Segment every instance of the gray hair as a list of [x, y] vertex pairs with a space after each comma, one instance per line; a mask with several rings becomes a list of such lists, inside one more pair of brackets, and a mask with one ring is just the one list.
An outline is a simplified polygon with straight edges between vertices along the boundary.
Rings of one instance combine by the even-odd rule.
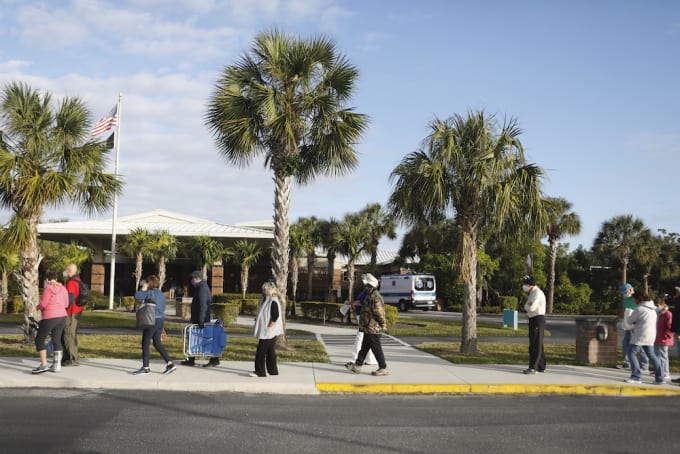
[[270, 281], [263, 283], [262, 289], [265, 294], [266, 295], [272, 297], [277, 297], [278, 295], [278, 289], [275, 283]]

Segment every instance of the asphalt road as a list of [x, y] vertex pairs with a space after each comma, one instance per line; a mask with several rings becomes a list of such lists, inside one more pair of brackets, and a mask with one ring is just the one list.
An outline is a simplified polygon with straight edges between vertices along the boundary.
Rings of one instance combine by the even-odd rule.
[[490, 453], [505, 452], [520, 453], [620, 453], [669, 452], [677, 443], [677, 398], [546, 397], [364, 396], [331, 395], [304, 397], [205, 393], [155, 392], [88, 392], [69, 390], [15, 390], [0, 390], [0, 436], [3, 453], [172, 453], [176, 452], [283, 453]]

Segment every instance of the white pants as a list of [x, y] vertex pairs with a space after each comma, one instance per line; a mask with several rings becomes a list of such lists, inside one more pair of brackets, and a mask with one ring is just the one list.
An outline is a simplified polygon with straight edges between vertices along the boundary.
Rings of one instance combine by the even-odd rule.
[[[351, 362], [355, 363], [362, 344], [364, 332], [357, 331], [354, 344], [352, 353]], [[372, 351], [370, 349], [364, 361], [364, 365], [376, 365], [378, 364]]]

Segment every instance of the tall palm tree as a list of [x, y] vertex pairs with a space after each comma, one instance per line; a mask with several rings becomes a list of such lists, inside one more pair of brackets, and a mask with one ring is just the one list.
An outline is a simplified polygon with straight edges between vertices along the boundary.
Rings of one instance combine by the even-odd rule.
[[190, 256], [195, 260], [197, 265], [201, 270], [204, 279], [207, 279], [207, 269], [217, 262], [221, 260], [224, 254], [224, 248], [221, 243], [209, 237], [209, 236], [202, 235], [193, 237], [189, 240], [188, 247]]
[[348, 214], [337, 227], [336, 232], [336, 238], [337, 252], [345, 255], [348, 261], [347, 265], [348, 287], [348, 298], [352, 302], [354, 287], [355, 263], [360, 254], [365, 251], [371, 240], [370, 234], [362, 216], [355, 214]]
[[662, 264], [663, 257], [662, 252], [664, 244], [662, 238], [652, 234], [649, 229], [642, 234], [637, 252], [636, 253], [636, 261], [642, 266], [644, 271], [643, 278], [643, 290], [647, 293], [649, 290], [649, 277], [651, 274], [654, 267]]
[[437, 219], [447, 213], [453, 213], [461, 232], [455, 256], [459, 258], [457, 265], [463, 284], [463, 320], [461, 352], [467, 354], [477, 352], [476, 303], [478, 234], [485, 219], [493, 219], [499, 229], [506, 224], [521, 228], [541, 229], [541, 169], [525, 161], [522, 145], [519, 139], [521, 131], [513, 118], [499, 126], [494, 117], [480, 111], [468, 113], [467, 118], [457, 114], [446, 120], [435, 119], [430, 125], [430, 133], [423, 142], [423, 149], [407, 154], [390, 174], [395, 186], [389, 200], [390, 211], [403, 221], [413, 224], [423, 219]]
[[238, 240], [230, 249], [229, 256], [241, 266], [241, 282], [242, 298], [245, 298], [248, 286], [249, 270], [257, 261], [263, 253], [262, 249], [256, 243], [245, 240]]
[[167, 230], [160, 230], [152, 233], [150, 240], [149, 248], [150, 254], [156, 262], [158, 270], [159, 283], [159, 287], [162, 287], [165, 282], [166, 272], [166, 263], [175, 259], [178, 251], [179, 244], [177, 238], [169, 233]]
[[307, 268], [307, 300], [312, 300], [313, 288], [313, 273], [316, 261], [316, 248], [321, 242], [319, 226], [319, 221], [315, 216], [298, 218], [297, 224], [302, 234], [306, 237], [304, 243], [306, 248], [305, 252]]
[[0, 243], [16, 245], [22, 262], [19, 289], [24, 301], [25, 329], [25, 340], [29, 342], [28, 317], [33, 315], [38, 302], [38, 268], [41, 260], [38, 242], [37, 227], [46, 207], [59, 207], [73, 204], [89, 215], [103, 212], [112, 206], [115, 195], [121, 192], [122, 184], [116, 175], [105, 172], [108, 148], [104, 141], [90, 140], [89, 135], [91, 126], [90, 113], [84, 102], [76, 97], [66, 97], [55, 103], [49, 93], [41, 93], [22, 83], [12, 82], [4, 86], [0, 95], [0, 207], [10, 209], [12, 215], [6, 229], [1, 232]]
[[370, 239], [366, 249], [371, 254], [370, 263], [372, 272], [377, 264], [377, 252], [380, 239], [385, 235], [390, 239], [396, 239], [396, 224], [391, 216], [383, 210], [382, 206], [378, 203], [373, 203], [366, 206], [359, 214], [364, 217], [364, 221], [367, 226], [369, 231]]
[[125, 238], [120, 247], [121, 252], [135, 259], [135, 289], [139, 288], [139, 283], [142, 279], [143, 267], [143, 261], [152, 257], [150, 248], [151, 242], [151, 233], [143, 228], [139, 227], [130, 231]]
[[327, 263], [328, 287], [327, 297], [326, 299], [330, 302], [335, 301], [334, 283], [335, 265], [335, 261], [337, 254], [337, 238], [336, 233], [339, 222], [336, 218], [331, 218], [327, 221], [322, 219], [319, 224], [320, 242], [321, 246], [326, 250]]
[[617, 258], [621, 265], [621, 284], [627, 283], [627, 271], [631, 255], [638, 251], [649, 231], [645, 226], [642, 220], [635, 218], [631, 215], [621, 215], [604, 222], [594, 241], [593, 249], [603, 255], [613, 254]]
[[546, 311], [549, 315], [553, 312], [554, 302], [555, 274], [555, 267], [558, 249], [558, 243], [561, 238], [566, 235], [579, 235], [581, 228], [581, 224], [579, 216], [571, 210], [572, 204], [563, 198], [547, 198], [543, 199], [547, 217], [547, 227], [546, 234], [548, 238], [550, 253], [550, 265], [548, 283], [548, 294]]
[[291, 182], [294, 178], [299, 184], [309, 183], [318, 175], [336, 176], [348, 173], [358, 165], [356, 145], [367, 126], [368, 118], [347, 106], [353, 94], [358, 71], [336, 48], [334, 42], [323, 36], [305, 39], [290, 36], [273, 29], [257, 36], [251, 50], [240, 58], [236, 63], [225, 68], [209, 101], [206, 117], [206, 122], [214, 136], [219, 151], [229, 163], [239, 166], [246, 166], [258, 157], [264, 157], [265, 165], [274, 173], [274, 241], [272, 257], [272, 273], [279, 291], [284, 314], [289, 262], [289, 213]]

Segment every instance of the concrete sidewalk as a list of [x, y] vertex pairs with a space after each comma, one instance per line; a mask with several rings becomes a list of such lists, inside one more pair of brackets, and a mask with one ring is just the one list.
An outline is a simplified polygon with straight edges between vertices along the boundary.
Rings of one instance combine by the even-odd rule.
[[[376, 378], [369, 373], [378, 366], [365, 366], [359, 375], [345, 370], [344, 363], [348, 361], [355, 335], [354, 329], [291, 323], [287, 323], [288, 328], [313, 332], [326, 347], [331, 363], [279, 363], [279, 376], [253, 378], [248, 375], [253, 369], [252, 361], [223, 361], [217, 368], [208, 368], [179, 366], [177, 371], [167, 376], [161, 374], [165, 364], [157, 360], [151, 362], [152, 374], [135, 376], [130, 373], [140, 367], [142, 360], [94, 359], [82, 359], [80, 367], [64, 367], [60, 373], [47, 372], [39, 375], [32, 375], [30, 370], [38, 364], [37, 358], [0, 358], [0, 388], [11, 388], [142, 389], [177, 391], [263, 393], [313, 395], [325, 393], [445, 394], [477, 395], [482, 394], [547, 394], [640, 396], [645, 395], [680, 395], [680, 385], [653, 385], [653, 376], [644, 376], [642, 385], [628, 385], [622, 380], [630, 375], [627, 371], [605, 368], [566, 366], [550, 366], [546, 372], [534, 375], [524, 375], [520, 365], [456, 365], [416, 349], [389, 335], [384, 336], [383, 345], [390, 375]], [[253, 323], [251, 318], [239, 319], [238, 324]]]

